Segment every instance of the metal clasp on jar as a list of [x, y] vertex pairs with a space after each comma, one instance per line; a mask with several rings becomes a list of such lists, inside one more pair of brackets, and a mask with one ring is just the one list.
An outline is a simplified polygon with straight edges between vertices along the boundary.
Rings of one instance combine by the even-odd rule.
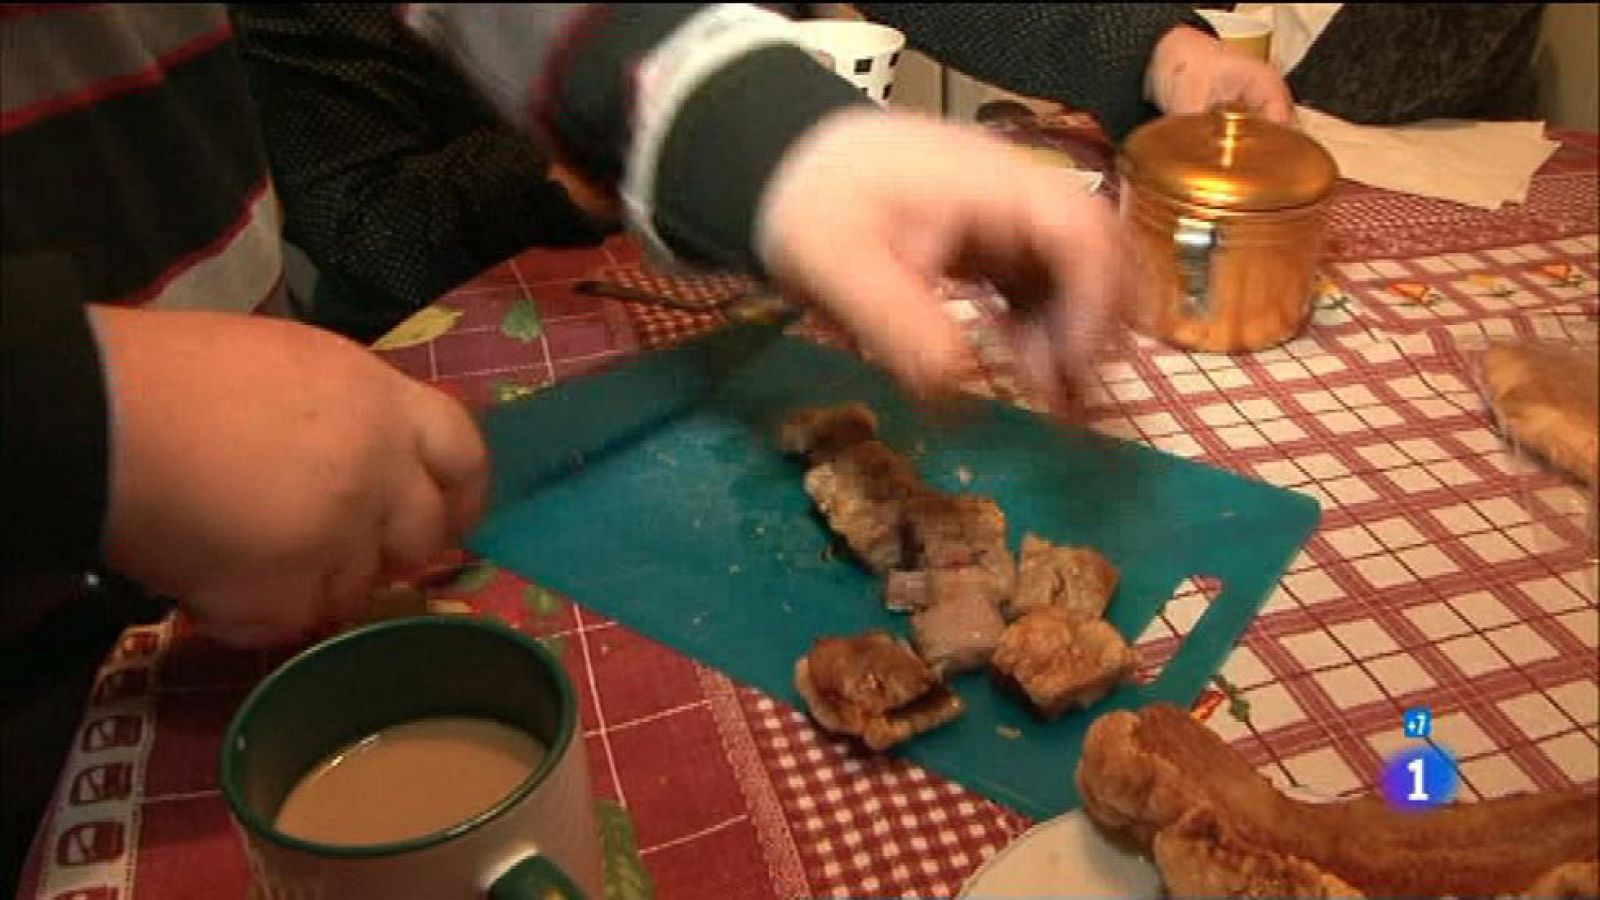
[[1215, 224], [1209, 221], [1187, 217], [1179, 217], [1174, 237], [1182, 296], [1183, 312], [1192, 317], [1207, 317], [1210, 312], [1210, 296], [1211, 258], [1220, 238]]

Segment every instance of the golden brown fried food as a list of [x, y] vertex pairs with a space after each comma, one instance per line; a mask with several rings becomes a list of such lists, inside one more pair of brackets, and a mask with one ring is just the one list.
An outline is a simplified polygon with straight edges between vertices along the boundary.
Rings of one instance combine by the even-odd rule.
[[860, 403], [832, 407], [807, 407], [796, 410], [785, 418], [779, 429], [779, 446], [784, 452], [806, 456], [809, 463], [815, 465], [830, 459], [852, 446], [877, 437], [877, 417], [868, 407]]
[[895, 569], [888, 573], [885, 580], [885, 604], [888, 609], [899, 612], [918, 611], [952, 600], [976, 598], [999, 610], [1007, 599], [1001, 592], [1002, 586], [992, 571], [973, 566], [928, 570]]
[[895, 569], [888, 572], [885, 581], [884, 601], [886, 608], [898, 612], [906, 612], [920, 610], [930, 605], [929, 574], [926, 570]]
[[1153, 843], [1153, 852], [1169, 895], [1177, 897], [1361, 898], [1361, 892], [1305, 860], [1270, 853], [1240, 840], [1207, 806], [1188, 811], [1176, 824], [1157, 833]]
[[1548, 344], [1495, 342], [1482, 357], [1482, 375], [1488, 399], [1510, 439], [1536, 451], [1557, 466], [1594, 486], [1600, 483], [1600, 390], [1597, 386], [1597, 357], [1593, 348], [1585, 350], [1563, 343]]
[[1567, 863], [1553, 868], [1528, 889], [1525, 895], [1530, 898], [1589, 898], [1600, 897], [1600, 859], [1590, 861]]
[[853, 552], [872, 570], [881, 574], [902, 565], [904, 556], [903, 527], [907, 502], [925, 490], [911, 464], [879, 441], [869, 440], [849, 447], [831, 459], [810, 469], [805, 476], [805, 488], [834, 531], [842, 537]]
[[816, 640], [811, 651], [795, 663], [794, 683], [818, 723], [829, 732], [859, 736], [870, 749], [881, 750], [956, 718], [964, 711], [964, 705], [908, 646], [882, 631], [875, 631], [852, 638], [828, 637]]
[[[996, 605], [980, 592], [966, 592], [938, 600], [912, 615], [913, 642], [919, 654], [940, 677], [981, 668], [989, 663], [1006, 625]], [[953, 572], [972, 572], [982, 575], [975, 570], [936, 570], [933, 574], [938, 585], [938, 576]]]
[[1136, 669], [1138, 657], [1114, 628], [1100, 620], [1084, 620], [1054, 606], [1030, 613], [1007, 627], [1001, 636], [991, 662], [996, 680], [1023, 692], [1041, 718], [1054, 719], [1070, 708], [1090, 706]]
[[1017, 618], [1035, 610], [1055, 605], [1083, 619], [1097, 619], [1102, 616], [1118, 584], [1119, 574], [1115, 566], [1096, 550], [1086, 547], [1058, 546], [1028, 533], [1022, 543], [1015, 588], [1007, 610], [1008, 618]]
[[929, 570], [973, 568], [986, 572], [991, 582], [985, 593], [998, 597], [1010, 596], [1015, 584], [1015, 563], [1006, 545], [1006, 520], [998, 505], [989, 498], [973, 495], [946, 495], [928, 491], [907, 501], [905, 510], [907, 566]]
[[1581, 886], [1600, 839], [1600, 803], [1592, 792], [1572, 791], [1510, 797], [1403, 815], [1374, 797], [1324, 804], [1300, 802], [1282, 795], [1218, 737], [1176, 706], [1159, 704], [1134, 713], [1111, 712], [1094, 721], [1086, 738], [1076, 780], [1087, 812], [1101, 826], [1153, 850], [1169, 886], [1175, 893], [1239, 891], [1242, 896], [1280, 895], [1335, 896], [1353, 891], [1370, 896], [1484, 896]]

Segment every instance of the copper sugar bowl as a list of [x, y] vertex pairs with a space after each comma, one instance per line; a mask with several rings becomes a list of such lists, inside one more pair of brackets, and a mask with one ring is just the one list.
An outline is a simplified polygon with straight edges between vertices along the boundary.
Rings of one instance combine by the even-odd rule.
[[1338, 175], [1336, 163], [1323, 147], [1300, 132], [1236, 110], [1222, 109], [1203, 114], [1162, 118], [1140, 128], [1127, 140], [1118, 162], [1122, 183], [1121, 209], [1135, 240], [1139, 257], [1138, 293], [1128, 317], [1136, 330], [1187, 350], [1242, 352], [1269, 348], [1295, 337], [1310, 315], [1327, 213]]

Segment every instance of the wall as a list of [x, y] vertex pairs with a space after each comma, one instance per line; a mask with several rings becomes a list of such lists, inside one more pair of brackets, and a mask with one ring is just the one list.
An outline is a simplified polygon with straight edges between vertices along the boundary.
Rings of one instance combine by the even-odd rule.
[[1541, 112], [1552, 125], [1593, 131], [1600, 129], [1597, 87], [1600, 82], [1600, 69], [1596, 47], [1600, 45], [1600, 3], [1552, 3], [1546, 9], [1536, 67], [1539, 78]]

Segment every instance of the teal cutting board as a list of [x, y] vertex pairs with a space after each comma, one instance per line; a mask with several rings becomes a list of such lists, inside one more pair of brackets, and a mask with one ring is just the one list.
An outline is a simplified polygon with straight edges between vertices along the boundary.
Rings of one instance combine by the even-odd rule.
[[[496, 464], [496, 495], [486, 522], [470, 541], [473, 551], [796, 706], [792, 665], [817, 636], [884, 628], [908, 634], [908, 619], [882, 608], [880, 582], [845, 556], [829, 554], [830, 536], [802, 488], [802, 467], [776, 450], [770, 437], [783, 414], [798, 406], [863, 400], [878, 413], [886, 442], [913, 455], [926, 480], [942, 490], [978, 492], [996, 499], [1008, 517], [1012, 549], [1030, 531], [1059, 543], [1095, 545], [1121, 569], [1123, 579], [1106, 617], [1126, 637], [1137, 639], [1186, 576], [1219, 578], [1222, 589], [1153, 683], [1120, 688], [1093, 708], [1044, 724], [977, 672], [953, 681], [968, 707], [964, 717], [895, 751], [1033, 818], [1049, 817], [1078, 805], [1073, 776], [1085, 729], [1097, 714], [1162, 701], [1191, 704], [1258, 611], [1318, 519], [1318, 506], [1307, 497], [1125, 442], [1058, 426], [1020, 409], [984, 400], [953, 421], [925, 421], [887, 379], [850, 355], [784, 337], [711, 374], [695, 348], [641, 358], [613, 372], [575, 381], [494, 412], [484, 425]], [[704, 388], [701, 400], [630, 434], [605, 452], [572, 458], [562, 467], [564, 437], [655, 390], [668, 397], [688, 380]]]

